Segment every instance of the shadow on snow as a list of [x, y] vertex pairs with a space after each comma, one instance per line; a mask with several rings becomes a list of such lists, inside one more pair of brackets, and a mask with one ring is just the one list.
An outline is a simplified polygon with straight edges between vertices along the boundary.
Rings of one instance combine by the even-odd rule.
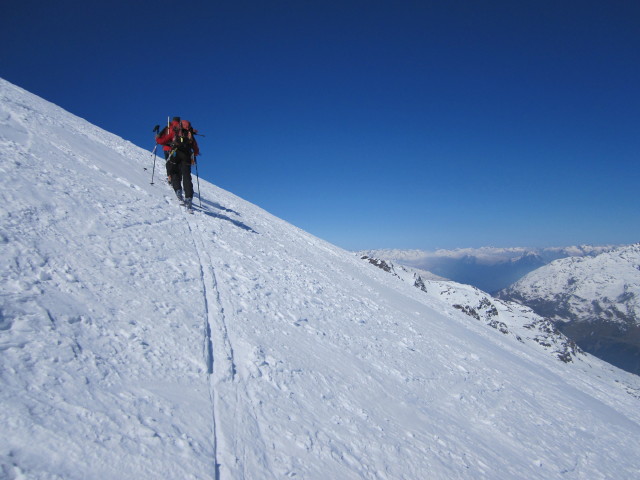
[[229, 209], [215, 202], [210, 201], [206, 200], [201, 200], [203, 206], [195, 205], [195, 201], [193, 206], [195, 210], [200, 211], [206, 215], [210, 217], [219, 219], [227, 221], [240, 228], [246, 231], [253, 233], [258, 234], [255, 230], [242, 222], [241, 222], [221, 213], [217, 213], [207, 208], [207, 206], [212, 207], [227, 213], [231, 213], [240, 216], [239, 213], [231, 209]]

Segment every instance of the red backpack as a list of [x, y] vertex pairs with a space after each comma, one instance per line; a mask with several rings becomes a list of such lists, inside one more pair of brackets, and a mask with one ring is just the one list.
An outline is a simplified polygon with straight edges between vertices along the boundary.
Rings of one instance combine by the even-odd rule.
[[174, 147], [179, 150], [191, 153], [194, 143], [194, 135], [197, 131], [194, 130], [188, 120], [181, 120], [177, 125], [173, 127], [175, 133], [173, 141]]

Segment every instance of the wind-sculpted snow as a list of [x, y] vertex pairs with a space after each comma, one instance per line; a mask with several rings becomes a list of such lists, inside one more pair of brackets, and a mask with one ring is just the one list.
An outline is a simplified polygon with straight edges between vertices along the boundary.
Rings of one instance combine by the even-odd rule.
[[[1, 277], [0, 354], [0, 478], [129, 479], [150, 478], [209, 479], [389, 479], [634, 478], [640, 470], [639, 379], [587, 355], [574, 355], [569, 363], [559, 361], [553, 349], [527, 338], [529, 315], [478, 292], [424, 277], [408, 282], [304, 232], [201, 179], [202, 205], [192, 217], [180, 210], [166, 184], [150, 185], [151, 154], [102, 130], [4, 81], [0, 82], [0, 169], [8, 180], [2, 191], [0, 246]], [[490, 326], [491, 307], [477, 308], [485, 297], [496, 308], [509, 333]], [[477, 319], [454, 305], [469, 305], [482, 320]]]

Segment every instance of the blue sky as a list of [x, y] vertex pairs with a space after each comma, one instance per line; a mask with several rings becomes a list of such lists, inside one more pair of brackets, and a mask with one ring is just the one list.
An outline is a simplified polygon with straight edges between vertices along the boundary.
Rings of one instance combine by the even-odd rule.
[[640, 1], [277, 1], [127, 2], [25, 1], [4, 8], [1, 31], [0, 76], [82, 117], [151, 151], [154, 125], [172, 114], [188, 118], [207, 136], [201, 139], [200, 176], [258, 205], [301, 228], [345, 248], [445, 248], [491, 246], [560, 246], [576, 244], [618, 244], [640, 242], [638, 183], [640, 176]]

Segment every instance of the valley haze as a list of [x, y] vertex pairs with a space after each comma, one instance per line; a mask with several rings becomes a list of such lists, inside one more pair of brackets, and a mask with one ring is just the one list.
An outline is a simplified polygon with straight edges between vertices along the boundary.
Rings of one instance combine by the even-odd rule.
[[582, 245], [578, 246], [537, 248], [533, 247], [518, 247], [502, 248], [496, 247], [440, 249], [434, 251], [389, 249], [365, 250], [361, 253], [395, 261], [402, 264], [426, 270], [442, 277], [462, 283], [473, 285], [484, 291], [493, 293], [508, 287], [528, 273], [557, 259], [571, 257], [593, 256], [611, 250], [614, 246], [596, 246]]

